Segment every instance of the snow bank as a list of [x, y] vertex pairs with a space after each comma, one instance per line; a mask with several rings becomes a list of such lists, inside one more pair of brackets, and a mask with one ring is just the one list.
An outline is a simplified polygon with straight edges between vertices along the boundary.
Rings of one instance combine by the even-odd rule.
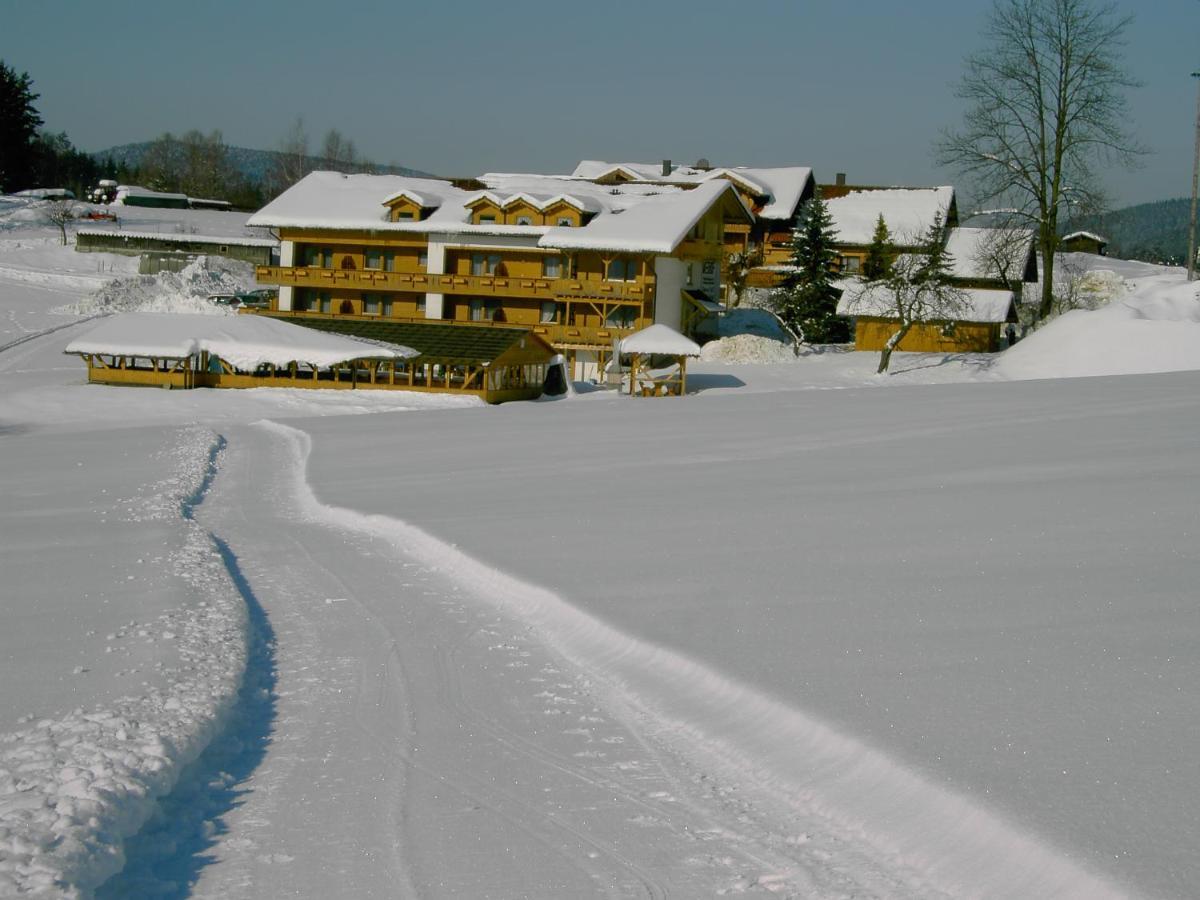
[[1093, 272], [1096, 282], [1116, 292], [1120, 299], [1093, 310], [1077, 309], [1058, 317], [1001, 355], [996, 369], [1006, 378], [1019, 379], [1073, 377], [1150, 373], [1200, 369], [1200, 285], [1184, 282], [1182, 272], [1164, 269], [1165, 273], [1127, 290], [1122, 277], [1112, 272]]
[[172, 452], [174, 473], [164, 482], [146, 487], [141, 516], [179, 519], [180, 538], [165, 565], [187, 584], [196, 601], [157, 624], [163, 638], [176, 640], [181, 662], [164, 687], [116, 701], [109, 709], [76, 710], [60, 718], [35, 721], [21, 731], [0, 736], [0, 895], [83, 898], [124, 866], [122, 840], [137, 831], [153, 812], [157, 798], [171, 791], [182, 767], [196, 758], [219, 729], [239, 687], [247, 659], [247, 612], [209, 536], [190, 518], [191, 507], [201, 499], [222, 446], [213, 432], [193, 427], [180, 430]]
[[249, 264], [217, 257], [199, 257], [177, 273], [166, 272], [111, 280], [102, 285], [93, 296], [61, 308], [60, 312], [83, 315], [129, 312], [197, 313], [215, 315], [233, 315], [233, 310], [213, 304], [208, 298], [210, 294], [227, 294], [249, 289], [253, 284], [253, 267]]

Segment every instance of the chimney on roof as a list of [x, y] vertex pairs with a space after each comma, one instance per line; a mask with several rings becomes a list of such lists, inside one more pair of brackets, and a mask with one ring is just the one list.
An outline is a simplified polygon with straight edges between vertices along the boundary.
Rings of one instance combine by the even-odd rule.
[[836, 173], [835, 180], [836, 186], [846, 186], [846, 173]]
[[672, 169], [672, 163], [670, 159], [663, 159], [662, 163], [661, 175], [664, 177], [670, 176]]

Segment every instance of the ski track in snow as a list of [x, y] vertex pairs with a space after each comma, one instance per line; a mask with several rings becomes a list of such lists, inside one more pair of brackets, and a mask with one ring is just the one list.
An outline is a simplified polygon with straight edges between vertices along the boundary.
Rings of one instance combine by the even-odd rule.
[[0, 737], [0, 895], [83, 898], [124, 866], [123, 843], [155, 812], [157, 799], [171, 791], [182, 767], [195, 758], [222, 727], [246, 665], [246, 610], [212, 541], [192, 518], [192, 510], [201, 501], [215, 471], [224, 442], [210, 431], [193, 427], [180, 430], [171, 450], [174, 474], [129, 504], [138, 517], [180, 519], [180, 536], [167, 564], [175, 575], [187, 583], [195, 601], [150, 623], [134, 623], [139, 632], [177, 641], [180, 663], [175, 670], [164, 670], [167, 683], [140, 696], [121, 698], [108, 709], [76, 710], [60, 718], [35, 721], [27, 728]]
[[[758, 821], [763, 847], [791, 846], [793, 866], [727, 885], [730, 893], [753, 888], [831, 895], [906, 896], [1068, 897], [1097, 898], [1124, 896], [1123, 891], [1091, 874], [990, 811], [925, 780], [872, 749], [771, 698], [762, 695], [676, 653], [623, 634], [576, 609], [559, 596], [484, 565], [451, 546], [398, 519], [323, 505], [304, 477], [311, 440], [305, 432], [266, 421], [261, 426], [286, 439], [289, 458], [278, 463], [293, 470], [295, 498], [304, 517], [350, 535], [380, 539], [451, 582], [468, 595], [523, 623], [530, 633], [584, 673], [589, 694], [600, 697], [599, 708], [642, 733], [685, 768], [708, 801], [737, 795], [740, 808], [728, 823]], [[497, 736], [536, 756], [537, 744], [510, 732]], [[641, 887], [651, 897], [661, 891], [648, 876]], [[829, 882], [830, 872], [858, 885]]]

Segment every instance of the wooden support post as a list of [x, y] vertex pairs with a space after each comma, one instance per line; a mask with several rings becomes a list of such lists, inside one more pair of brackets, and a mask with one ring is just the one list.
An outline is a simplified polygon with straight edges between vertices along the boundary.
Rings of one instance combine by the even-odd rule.
[[681, 355], [680, 360], [680, 396], [682, 397], [686, 392], [686, 377], [687, 357]]
[[634, 353], [631, 358], [630, 383], [630, 387], [629, 392], [630, 396], [635, 396], [635, 392], [637, 379], [637, 374], [640, 358], [640, 354]]

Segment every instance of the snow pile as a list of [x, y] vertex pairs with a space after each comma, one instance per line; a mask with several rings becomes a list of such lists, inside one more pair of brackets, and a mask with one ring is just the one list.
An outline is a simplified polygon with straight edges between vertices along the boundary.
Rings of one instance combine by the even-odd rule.
[[703, 361], [738, 364], [763, 363], [793, 363], [796, 357], [791, 345], [773, 338], [751, 334], [738, 334], [707, 343], [703, 346], [700, 356]]
[[203, 313], [217, 315], [232, 315], [234, 310], [213, 304], [208, 298], [210, 294], [227, 294], [246, 290], [253, 285], [253, 268], [250, 264], [218, 257], [201, 256], [177, 273], [166, 272], [112, 280], [103, 285], [92, 296], [63, 308], [63, 312], [84, 315], [133, 312]]
[[171, 790], [182, 767], [196, 758], [216, 733], [235, 698], [247, 661], [247, 611], [211, 539], [190, 517], [191, 507], [200, 500], [223, 443], [212, 432], [194, 427], [181, 430], [174, 449], [174, 475], [148, 488], [137, 504], [145, 517], [180, 518], [180, 539], [165, 565], [186, 583], [196, 602], [138, 630], [148, 636], [177, 641], [180, 663], [163, 689], [150, 689], [143, 696], [122, 698], [109, 709], [76, 710], [60, 718], [36, 721], [22, 731], [0, 736], [0, 894], [82, 898], [124, 866], [122, 840], [137, 831], [154, 811], [156, 799]]
[[1098, 309], [1075, 309], [1054, 319], [999, 357], [997, 368], [1002, 377], [1017, 379], [1075, 377], [1149, 373], [1200, 369], [1200, 287], [1186, 282], [1183, 270], [1164, 267], [1152, 267], [1149, 276], [1130, 283], [1120, 272], [1107, 269], [1092, 270], [1080, 279], [1093, 287]]

